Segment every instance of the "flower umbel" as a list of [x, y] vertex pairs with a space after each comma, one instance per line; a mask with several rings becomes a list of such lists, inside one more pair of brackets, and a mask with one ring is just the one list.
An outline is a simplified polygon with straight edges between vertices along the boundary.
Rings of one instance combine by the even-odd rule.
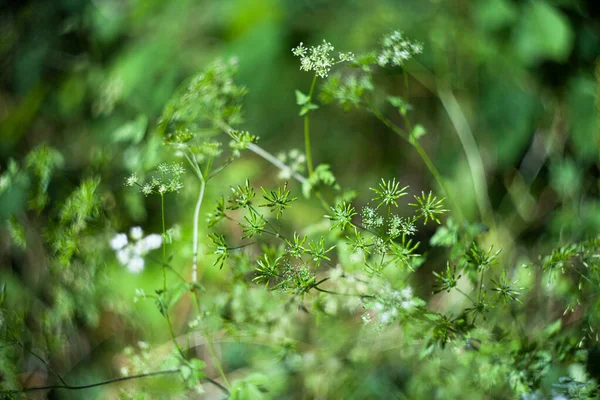
[[382, 48], [377, 56], [377, 61], [380, 66], [403, 66], [405, 62], [415, 55], [422, 53], [423, 49], [422, 44], [408, 40], [401, 31], [395, 31], [383, 37], [382, 44]]
[[[317, 46], [312, 46], [309, 48], [304, 47], [302, 42], [295, 48], [291, 50], [295, 56], [300, 57], [301, 63], [300, 69], [304, 71], [314, 71], [316, 75], [322, 78], [327, 77], [330, 70], [335, 63], [335, 59], [331, 55], [331, 53], [334, 49], [333, 45], [325, 40], [324, 39], [322, 44]], [[352, 53], [340, 53], [340, 62], [349, 60], [353, 58]]]

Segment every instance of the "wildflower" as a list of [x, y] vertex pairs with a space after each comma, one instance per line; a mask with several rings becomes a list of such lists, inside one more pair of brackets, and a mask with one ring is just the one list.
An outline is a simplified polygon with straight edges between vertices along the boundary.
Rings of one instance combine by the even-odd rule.
[[349, 62], [354, 60], [354, 55], [352, 52], [348, 52], [346, 53], [340, 52], [339, 55], [339, 61], [342, 62]]
[[142, 186], [141, 190], [144, 195], [147, 196], [153, 193], [153, 186], [151, 183], [147, 183]]
[[146, 249], [151, 250], [157, 249], [161, 247], [162, 243], [162, 236], [158, 234], [149, 234], [145, 239]]
[[118, 250], [124, 247], [128, 244], [128, 240], [126, 235], [121, 233], [116, 235], [115, 235], [112, 240], [111, 238], [110, 245], [113, 250]]
[[138, 178], [136, 174], [135, 173], [130, 176], [126, 178], [125, 182], [125, 186], [126, 186], [130, 187], [134, 185], [138, 182]]
[[110, 242], [111, 248], [116, 251], [116, 256], [118, 261], [121, 265], [126, 266], [129, 271], [137, 274], [143, 270], [145, 263], [143, 258], [147, 253], [160, 247], [163, 242], [162, 236], [158, 234], [153, 234], [143, 237], [143, 231], [141, 227], [132, 227], [129, 232], [130, 242], [124, 233], [117, 234]]
[[362, 218], [362, 223], [365, 228], [370, 229], [378, 228], [382, 226], [384, 222], [384, 218], [377, 214], [376, 210], [368, 206], [364, 206], [361, 214]]
[[138, 227], [132, 227], [129, 234], [132, 239], [134, 240], [138, 240], [142, 238], [143, 236], [143, 231], [141, 227], [137, 226]]
[[304, 48], [302, 41], [296, 48], [292, 49], [294, 55], [300, 58], [301, 64], [300, 69], [304, 71], [314, 71], [316, 75], [322, 78], [326, 78], [328, 74], [335, 62], [333, 58], [330, 54], [334, 49], [332, 44], [324, 40], [322, 44], [317, 46], [312, 46], [309, 48]]
[[127, 265], [128, 270], [133, 273], [138, 273], [142, 271], [144, 267], [144, 260], [140, 257], [135, 257], [131, 259]]
[[421, 43], [411, 41], [404, 37], [403, 33], [399, 31], [395, 31], [385, 36], [382, 41], [382, 48], [377, 57], [377, 61], [380, 66], [384, 66], [388, 65], [395, 66], [403, 66], [405, 62], [415, 55], [422, 53], [423, 47]]

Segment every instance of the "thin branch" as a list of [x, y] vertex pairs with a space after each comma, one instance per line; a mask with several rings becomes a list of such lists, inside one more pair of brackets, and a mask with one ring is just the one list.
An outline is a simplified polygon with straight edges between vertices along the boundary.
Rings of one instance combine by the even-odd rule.
[[[248, 149], [261, 157], [279, 169], [283, 171], [291, 171], [290, 167], [285, 164], [278, 159], [274, 156], [257, 145], [253, 143], [248, 143]], [[219, 120], [218, 124], [221, 129], [230, 136], [232, 136], [230, 132], [234, 129], [224, 122], [220, 121]], [[297, 172], [293, 172], [292, 177], [301, 183], [307, 182], [307, 178]]]
[[[9, 390], [1, 391], [0, 394], [5, 395], [36, 391], [45, 390], [63, 389], [70, 390], [80, 390], [107, 385], [119, 382], [154, 376], [171, 374], [179, 372], [179, 369], [168, 369], [170, 370], [165, 370], [123, 377], [116, 378], [85, 385], [67, 385], [69, 384], [39, 386], [29, 387], [18, 390]], [[212, 384], [220, 389], [227, 394], [230, 392], [222, 385], [213, 379], [205, 377], [204, 380]]]
[[60, 381], [62, 384], [67, 385], [66, 381], [65, 381], [59, 373], [51, 366], [49, 362], [45, 361], [42, 357], [37, 354], [30, 349], [29, 349], [19, 341], [15, 338], [13, 338], [15, 344], [19, 345], [19, 346], [32, 355], [44, 364], [49, 369], [53, 372]]

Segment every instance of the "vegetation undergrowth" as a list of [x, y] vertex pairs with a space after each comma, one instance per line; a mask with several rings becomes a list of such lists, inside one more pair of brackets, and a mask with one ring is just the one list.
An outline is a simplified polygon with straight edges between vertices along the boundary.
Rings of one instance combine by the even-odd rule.
[[[446, 178], [421, 142], [428, 132], [412, 119], [412, 107], [408, 101], [410, 64], [425, 48], [396, 30], [382, 38], [378, 48], [366, 53], [334, 53], [334, 46], [327, 41], [308, 47], [301, 43], [291, 51], [300, 60], [300, 69], [312, 74], [310, 86], [294, 91], [302, 122], [304, 149], [277, 156], [260, 146], [259, 133], [243, 130], [243, 100], [247, 89], [237, 82], [238, 60], [217, 60], [183, 86], [165, 107], [154, 134], [161, 139], [161, 163], [149, 170], [142, 168], [123, 178], [126, 189], [160, 205], [160, 215], [155, 215], [160, 231], [146, 235], [140, 227], [114, 228], [102, 194], [101, 174], [84, 179], [62, 202], [50, 202], [47, 189], [64, 160], [58, 149], [40, 145], [21, 162], [13, 160], [0, 179], [0, 193], [22, 184], [28, 187], [30, 210], [52, 209], [42, 236], [33, 238], [24, 228], [23, 215], [12, 215], [8, 225], [13, 247], [42, 246], [48, 249], [47, 277], [57, 284], [52, 297], [65, 299], [49, 310], [27, 298], [33, 308], [43, 310], [35, 323], [23, 318], [16, 289], [8, 281], [0, 287], [2, 375], [2, 396], [17, 398], [33, 391], [84, 390], [125, 380], [140, 383], [120, 389], [121, 398], [153, 398], [161, 387], [175, 397], [197, 393], [232, 399], [301, 398], [492, 398], [549, 399], [598, 397], [598, 336], [600, 268], [600, 235], [574, 243], [561, 243], [535, 262], [519, 263], [494, 242], [503, 228], [485, 198], [479, 200], [479, 220], [469, 221]], [[66, 343], [73, 310], [84, 310], [77, 316], [99, 324], [99, 316], [86, 303], [99, 293], [111, 297], [110, 271], [103, 267], [108, 258], [136, 275], [152, 265], [161, 267], [154, 287], [136, 289], [135, 302], [152, 302], [163, 320], [168, 344], [142, 342], [120, 351], [119, 378], [74, 385], [33, 348], [44, 347], [50, 355]], [[340, 184], [334, 173], [344, 167], [318, 161], [312, 147], [312, 116], [332, 109], [370, 114], [414, 150], [436, 186], [429, 191], [414, 191], [397, 176], [383, 176], [366, 194]], [[221, 180], [230, 166], [253, 154], [266, 160], [278, 182], [263, 186], [247, 177], [225, 191]], [[54, 375], [52, 383], [38, 386], [20, 382], [17, 376], [26, 356], [33, 356]], [[181, 192], [194, 193], [195, 202], [182, 221], [169, 220], [170, 210], [179, 208]], [[397, 93], [376, 85], [378, 73], [398, 74], [403, 84]], [[179, 225], [192, 227], [184, 262], [171, 248], [180, 239]], [[299, 226], [285, 217], [304, 206], [319, 214]], [[208, 269], [227, 278], [227, 291], [211, 288]], [[413, 277], [425, 268], [429, 286], [414, 287]], [[444, 253], [444, 265], [427, 265], [431, 252]], [[162, 376], [169, 378], [169, 389], [148, 382]], [[474, 160], [482, 158], [466, 145], [464, 157]], [[107, 285], [88, 286], [83, 282], [102, 279]], [[477, 188], [479, 175], [472, 173]]]

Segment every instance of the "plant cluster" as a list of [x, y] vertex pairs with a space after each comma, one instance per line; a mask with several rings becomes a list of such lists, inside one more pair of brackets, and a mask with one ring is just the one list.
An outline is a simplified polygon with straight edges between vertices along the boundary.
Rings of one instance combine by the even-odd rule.
[[[421, 143], [426, 129], [410, 120], [412, 106], [404, 98], [375, 87], [375, 74], [384, 66], [407, 75], [406, 64], [424, 48], [397, 31], [383, 37], [378, 50], [364, 54], [340, 53], [336, 61], [330, 42], [306, 48], [302, 43], [291, 51], [300, 59], [300, 70], [314, 74], [308, 94], [296, 90], [296, 98], [304, 124], [304, 152], [290, 151], [276, 157], [259, 145], [258, 136], [238, 128], [242, 123], [242, 101], [247, 89], [236, 83], [237, 61], [217, 61], [189, 82], [166, 106], [156, 129], [174, 161], [161, 163], [152, 171], [137, 171], [125, 179], [125, 185], [160, 200], [160, 234], [145, 235], [141, 227], [131, 227], [128, 235], [103, 224], [98, 177], [85, 180], [56, 208], [55, 219], [43, 239], [54, 254], [48, 271], [62, 283], [52, 295], [59, 300], [54, 307], [42, 308], [41, 325], [57, 320], [61, 323], [43, 327], [44, 333], [68, 325], [66, 308], [73, 309], [90, 294], [78, 292], [80, 279], [96, 279], [100, 253], [139, 274], [150, 261], [160, 266], [163, 276], [154, 288], [136, 290], [136, 301], [154, 301], [170, 340], [167, 352], [144, 342], [123, 351], [119, 370], [123, 378], [136, 379], [152, 375], [177, 374], [181, 393], [203, 393], [210, 386], [232, 399], [282, 398], [299, 391], [314, 398], [451, 398], [478, 397], [543, 399], [552, 398], [592, 398], [600, 394], [593, 368], [598, 346], [600, 263], [600, 239], [596, 237], [579, 243], [561, 245], [537, 263], [518, 265], [491, 244], [485, 229], [463, 217], [446, 182]], [[380, 179], [368, 195], [341, 186], [334, 175], [335, 166], [313, 163], [311, 148], [311, 115], [332, 102], [347, 110], [364, 110], [412, 147], [438, 185], [438, 190], [414, 191], [395, 177]], [[34, 212], [48, 205], [46, 193], [53, 171], [63, 166], [62, 156], [52, 148], [36, 148], [20, 167], [14, 160], [0, 178], [0, 194], [31, 180], [29, 205]], [[288, 180], [275, 187], [261, 187], [247, 179], [222, 192], [218, 183], [209, 189], [220, 193], [211, 212], [206, 212], [207, 187], [245, 152], [257, 155], [279, 170], [280, 178]], [[196, 202], [190, 214], [190, 259], [187, 265], [175, 265], [167, 210], [190, 187]], [[0, 299], [0, 325], [6, 345], [32, 352], [17, 339], [25, 325], [21, 317], [2, 304], [10, 299], [3, 287]], [[529, 331], [527, 324], [531, 308], [543, 308], [546, 297], [553, 297], [560, 312], [549, 311], [542, 316], [547, 326], [543, 331]], [[238, 372], [233, 370], [236, 361], [219, 354], [214, 344], [229, 341], [249, 349]], [[287, 218], [301, 202], [319, 210], [316, 217], [299, 227]], [[216, 292], [199, 276], [205, 268], [228, 277], [228, 291]], [[16, 246], [28, 246], [28, 237], [17, 217], [10, 219], [10, 234]], [[3, 394], [14, 396], [35, 388], [19, 388], [14, 371], [3, 380]], [[183, 303], [191, 314], [184, 328], [177, 332], [171, 316]], [[141, 386], [121, 391], [122, 398], [153, 396]], [[428, 275], [431, 286], [417, 288], [411, 281], [416, 273]], [[441, 266], [428, 262], [429, 252], [445, 252], [446, 263]], [[57, 373], [60, 383], [49, 388], [73, 388]], [[7, 353], [12, 365], [17, 365], [18, 355]], [[207, 353], [196, 352], [200, 338]], [[155, 258], [150, 255], [161, 248], [163, 256]], [[390, 105], [398, 115], [386, 116]]]

